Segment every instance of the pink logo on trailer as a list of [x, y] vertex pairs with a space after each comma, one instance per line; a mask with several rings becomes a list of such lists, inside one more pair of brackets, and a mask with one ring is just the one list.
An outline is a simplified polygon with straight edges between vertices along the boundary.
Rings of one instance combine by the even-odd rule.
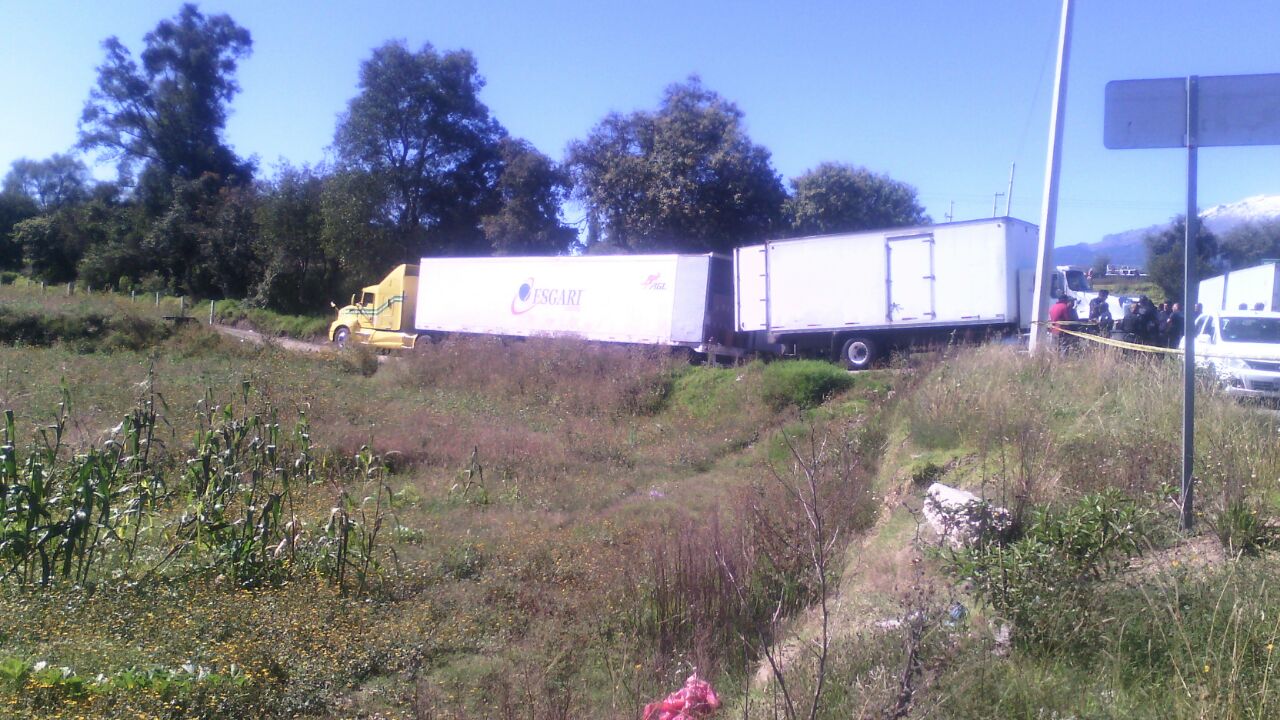
[[648, 276], [641, 284], [642, 288], [649, 290], [664, 290], [666, 287], [666, 283], [661, 278], [661, 273], [656, 273]]
[[543, 288], [537, 287], [534, 278], [530, 277], [518, 288], [511, 304], [511, 313], [515, 315], [525, 314], [537, 306], [541, 305], [562, 307], [575, 310], [580, 307], [583, 289]]

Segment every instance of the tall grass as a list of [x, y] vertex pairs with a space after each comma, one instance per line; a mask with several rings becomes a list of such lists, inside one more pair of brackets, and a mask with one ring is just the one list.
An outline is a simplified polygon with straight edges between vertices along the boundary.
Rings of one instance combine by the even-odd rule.
[[[309, 425], [304, 413], [291, 433], [283, 430], [272, 407], [260, 403], [256, 409], [251, 384], [242, 384], [240, 402], [219, 403], [211, 390], [199, 405], [200, 418], [192, 448], [184, 453], [158, 452], [156, 430], [164, 420], [160, 411], [163, 400], [150, 385], [133, 409], [101, 444], [74, 450], [64, 446], [69, 405], [65, 395], [54, 423], [37, 431], [35, 443], [20, 448], [17, 420], [12, 410], [6, 412], [0, 457], [0, 581], [47, 586], [56, 580], [85, 584], [108, 578], [143, 578], [162, 573], [224, 573], [236, 586], [251, 587], [294, 575], [299, 569], [312, 568], [330, 576], [345, 590], [348, 567], [356, 572], [358, 590], [365, 591], [379, 559], [377, 541], [386, 514], [381, 465], [367, 453], [358, 458], [360, 473], [376, 500], [371, 507], [349, 500], [340, 466], [324, 464], [311, 446]], [[340, 502], [323, 530], [296, 505], [298, 491], [326, 480], [336, 483]]]
[[[915, 615], [930, 620], [922, 642], [913, 641], [909, 612], [898, 626], [849, 634], [833, 651], [831, 686], [866, 688], [823, 717], [846, 717], [859, 706], [865, 716], [980, 718], [1000, 717], [1263, 718], [1278, 714], [1274, 679], [1280, 569], [1270, 552], [1279, 463], [1275, 415], [1225, 398], [1211, 383], [1197, 385], [1197, 489], [1201, 538], [1180, 540], [1176, 533], [1180, 451], [1181, 367], [1176, 362], [1090, 351], [1071, 357], [1031, 357], [991, 346], [961, 353], [923, 370], [918, 379], [898, 385], [905, 393], [895, 413], [904, 431], [901, 458], [944, 456], [956, 459], [936, 468], [933, 479], [969, 487], [1013, 508], [1020, 521], [1016, 540], [992, 541], [941, 560], [966, 581], [953, 586], [969, 613]], [[911, 676], [918, 683], [905, 706], [890, 700]], [[917, 671], [910, 671], [908, 647], [918, 654]]]

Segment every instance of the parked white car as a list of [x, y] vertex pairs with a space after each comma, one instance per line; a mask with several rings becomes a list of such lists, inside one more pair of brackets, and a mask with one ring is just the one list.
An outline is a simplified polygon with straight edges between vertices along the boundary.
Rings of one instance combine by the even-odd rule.
[[1216, 373], [1228, 394], [1239, 397], [1280, 399], [1280, 312], [1246, 311], [1207, 311], [1195, 321], [1193, 329], [1196, 334], [1196, 360], [1198, 366], [1209, 368]]

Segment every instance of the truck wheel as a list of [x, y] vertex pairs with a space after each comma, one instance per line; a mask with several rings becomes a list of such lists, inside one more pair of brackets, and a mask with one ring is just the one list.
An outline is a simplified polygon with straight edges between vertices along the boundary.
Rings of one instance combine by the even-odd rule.
[[434, 342], [435, 338], [431, 335], [423, 333], [416, 336], [413, 350], [418, 353], [425, 353]]
[[333, 339], [333, 344], [340, 348], [345, 348], [349, 339], [349, 330], [345, 327], [340, 327], [334, 332]]
[[876, 358], [877, 348], [873, 341], [864, 337], [852, 337], [844, 343], [841, 355], [844, 365], [851, 370], [864, 370], [870, 368]]

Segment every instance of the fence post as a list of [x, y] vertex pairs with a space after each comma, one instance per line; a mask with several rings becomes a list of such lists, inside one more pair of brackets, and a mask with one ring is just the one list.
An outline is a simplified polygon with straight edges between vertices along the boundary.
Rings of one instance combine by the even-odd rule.
[[179, 299], [180, 301], [179, 316], [185, 316], [185, 296], [181, 296]]
[[209, 320], [208, 325], [214, 325], [215, 309], [215, 301], [211, 299], [210, 302], [209, 316]]
[[155, 306], [158, 308], [160, 304], [160, 295], [159, 291], [155, 291], [154, 296], [155, 294]]
[[66, 288], [66, 296], [69, 297], [73, 294], [72, 286], [72, 282], [68, 282]]
[[46, 291], [46, 283], [43, 279], [40, 284], [41, 292], [42, 296]]
[[130, 294], [131, 303], [136, 303], [136, 290], [132, 290], [131, 289]]

